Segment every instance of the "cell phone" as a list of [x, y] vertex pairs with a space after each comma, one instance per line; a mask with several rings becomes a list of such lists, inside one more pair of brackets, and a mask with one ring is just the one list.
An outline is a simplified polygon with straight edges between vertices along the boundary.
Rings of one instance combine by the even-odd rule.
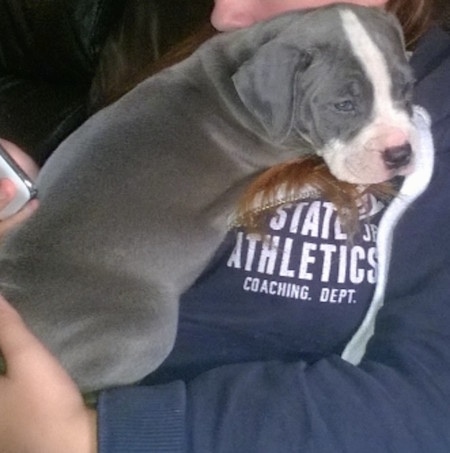
[[16, 195], [0, 212], [0, 220], [5, 219], [18, 212], [28, 201], [37, 196], [37, 190], [34, 184], [25, 172], [21, 169], [4, 148], [0, 144], [0, 179], [8, 179], [12, 181], [16, 187]]

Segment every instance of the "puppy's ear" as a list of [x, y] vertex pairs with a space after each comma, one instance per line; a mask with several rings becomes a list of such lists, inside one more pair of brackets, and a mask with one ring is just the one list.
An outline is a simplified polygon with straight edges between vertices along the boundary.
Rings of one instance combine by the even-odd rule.
[[272, 41], [260, 48], [253, 57], [244, 63], [232, 77], [235, 88], [242, 102], [247, 108], [263, 125], [272, 141], [279, 143], [285, 139], [289, 133], [292, 125], [292, 120], [296, 90], [296, 78], [298, 74], [308, 68], [312, 60], [312, 54], [294, 47]]

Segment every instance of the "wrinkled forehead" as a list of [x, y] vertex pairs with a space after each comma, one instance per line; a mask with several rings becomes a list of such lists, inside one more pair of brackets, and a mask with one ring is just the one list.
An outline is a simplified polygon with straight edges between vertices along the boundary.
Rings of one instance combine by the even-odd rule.
[[343, 58], [340, 67], [347, 65], [354, 70], [355, 62], [366, 71], [374, 72], [374, 68], [385, 68], [392, 75], [400, 76], [407, 81], [412, 78], [411, 70], [406, 57], [402, 32], [400, 26], [394, 17], [383, 12], [368, 8], [332, 8], [327, 11], [310, 11], [306, 22], [308, 30], [305, 34], [305, 23], [298, 25], [294, 24], [286, 29], [284, 39], [299, 47], [309, 49], [313, 52], [317, 49], [328, 50], [329, 58], [335, 61], [339, 58]]
[[364, 71], [374, 85], [381, 89], [384, 82], [387, 96], [390, 87], [395, 91], [396, 85], [403, 85], [409, 83], [413, 79], [411, 70], [407, 60], [401, 28], [393, 17], [386, 15], [380, 16], [376, 15], [372, 16], [364, 15], [365, 11], [361, 11], [362, 15], [358, 16], [350, 11], [342, 10], [340, 14], [342, 28], [353, 55], [359, 60]]
[[347, 39], [350, 43], [352, 51], [360, 60], [368, 62], [372, 57], [374, 52], [379, 52], [384, 58], [385, 62], [389, 65], [389, 61], [403, 65], [408, 66], [404, 44], [403, 34], [400, 26], [394, 16], [386, 14], [373, 14], [374, 10], [367, 10], [361, 9], [358, 15], [349, 10], [344, 10], [339, 13], [341, 25]]

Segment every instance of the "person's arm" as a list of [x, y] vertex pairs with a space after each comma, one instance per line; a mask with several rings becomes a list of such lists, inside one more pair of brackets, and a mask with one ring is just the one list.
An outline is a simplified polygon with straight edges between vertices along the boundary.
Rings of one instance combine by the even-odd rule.
[[0, 377], [0, 452], [5, 453], [32, 452], [59, 453], [96, 453], [96, 413], [85, 407], [84, 402], [75, 385], [58, 363], [25, 326], [16, 311], [0, 297], [0, 349], [6, 361], [6, 373]]
[[376, 334], [361, 366], [357, 367], [348, 364], [338, 357], [329, 357], [309, 366], [304, 363], [256, 363], [227, 366], [208, 372], [189, 383], [174, 383], [166, 386], [127, 388], [107, 391], [102, 394], [98, 408], [100, 453], [111, 453], [127, 451], [143, 452], [182, 451], [199, 453], [216, 452], [243, 452], [276, 453], [282, 452], [323, 453], [347, 452], [351, 453], [420, 452], [447, 453], [450, 449], [450, 435], [448, 428], [450, 417], [450, 267], [429, 272], [407, 297], [391, 297], [380, 319]]

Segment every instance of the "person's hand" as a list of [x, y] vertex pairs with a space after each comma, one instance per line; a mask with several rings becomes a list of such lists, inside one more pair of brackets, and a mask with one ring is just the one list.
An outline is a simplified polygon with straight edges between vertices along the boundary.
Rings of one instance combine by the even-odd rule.
[[[36, 177], [38, 172], [38, 167], [34, 161], [27, 154], [14, 144], [3, 139], [0, 139], [0, 143], [11, 156], [33, 181]], [[20, 212], [0, 222], [0, 239], [10, 230], [17, 225], [25, 221], [36, 209], [38, 205], [38, 201], [35, 199], [29, 202]], [[12, 181], [5, 179], [0, 179], [0, 210], [8, 204], [9, 202], [15, 195], [16, 188]]]
[[0, 377], [0, 452], [5, 453], [27, 452], [32, 453], [93, 453], [97, 451], [96, 440], [96, 413], [85, 406], [83, 399], [75, 384], [56, 360], [27, 328], [18, 313], [0, 296], [0, 349], [6, 362], [6, 374]]

